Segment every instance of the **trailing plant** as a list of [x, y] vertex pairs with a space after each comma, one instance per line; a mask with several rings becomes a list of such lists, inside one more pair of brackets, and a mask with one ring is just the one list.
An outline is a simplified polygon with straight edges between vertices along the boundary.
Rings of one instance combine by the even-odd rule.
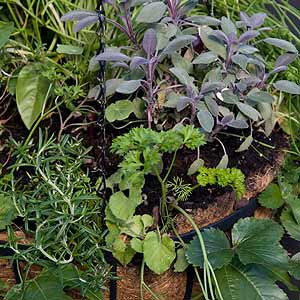
[[[224, 300], [239, 299], [246, 297], [250, 299], [288, 299], [287, 295], [275, 284], [278, 280], [292, 290], [297, 291], [300, 289], [292, 284], [289, 273], [293, 275], [298, 263], [295, 258], [290, 260], [287, 253], [282, 247], [279, 242], [283, 236], [284, 230], [279, 224], [269, 219], [259, 220], [252, 218], [247, 218], [239, 221], [233, 227], [230, 241], [225, 233], [217, 229], [211, 229], [205, 230], [202, 234], [209, 260], [215, 272], [219, 285], [221, 293]], [[199, 242], [196, 237], [188, 246], [186, 252], [186, 257], [189, 263], [196, 268], [203, 266], [203, 256], [202, 251], [199, 247]]]
[[[64, 135], [58, 144], [53, 136], [49, 137], [46, 131], [43, 135], [40, 129], [38, 142], [36, 146], [32, 143], [20, 144], [14, 141], [15, 147], [13, 155], [15, 162], [10, 168], [11, 172], [2, 180], [4, 187], [1, 197], [1, 208], [4, 203], [5, 210], [1, 210], [1, 229], [6, 228], [9, 233], [8, 246], [15, 251], [15, 258], [26, 262], [30, 270], [31, 264], [37, 264], [49, 271], [49, 266], [72, 264], [78, 281], [71, 283], [81, 290], [82, 294], [90, 299], [100, 299], [105, 282], [109, 275], [104, 253], [104, 238], [105, 230], [102, 223], [103, 219], [102, 214], [103, 205], [102, 200], [97, 193], [99, 182], [93, 183], [90, 178], [88, 171], [84, 171], [87, 162], [92, 160], [88, 155], [90, 149], [84, 148], [81, 142], [69, 136]], [[13, 233], [12, 220], [17, 216], [23, 217], [26, 234], [34, 238], [33, 243], [26, 248], [19, 246], [18, 239]], [[24, 281], [21, 285], [8, 294], [21, 293], [25, 298], [30, 300], [28, 288], [31, 292], [31, 282]], [[94, 297], [98, 293], [98, 298]]]

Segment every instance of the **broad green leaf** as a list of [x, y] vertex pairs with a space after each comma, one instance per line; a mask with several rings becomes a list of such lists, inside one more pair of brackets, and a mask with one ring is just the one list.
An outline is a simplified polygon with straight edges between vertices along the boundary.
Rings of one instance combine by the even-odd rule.
[[210, 34], [214, 31], [211, 28], [203, 26], [201, 26], [200, 29], [200, 35], [203, 42], [207, 49], [208, 49], [217, 55], [223, 57], [221, 58], [226, 59], [226, 49], [224, 45], [222, 44], [213, 36]]
[[139, 14], [136, 19], [138, 23], [155, 23], [159, 21], [163, 16], [167, 9], [167, 7], [163, 2], [159, 1], [157, 2], [149, 3], [142, 8]]
[[8, 23], [0, 22], [0, 49], [7, 43], [11, 34], [13, 33], [14, 29], [14, 24], [12, 22]]
[[255, 269], [255, 266], [242, 266], [242, 265], [238, 267], [231, 264], [223, 267], [222, 269], [215, 272], [220, 289], [222, 294], [223, 300], [242, 300], [240, 299], [249, 300], [288, 300], [287, 295], [270, 279], [258, 270]]
[[107, 107], [105, 113], [106, 119], [111, 123], [117, 120], [124, 120], [128, 118], [129, 116], [133, 111], [134, 107], [133, 102], [132, 102], [128, 100], [121, 100], [114, 103], [112, 104]]
[[11, 224], [13, 220], [17, 217], [17, 213], [12, 197], [6, 194], [2, 193], [0, 193], [0, 230], [4, 230], [6, 227], [6, 226]]
[[277, 184], [273, 183], [271, 183], [267, 188], [259, 197], [259, 203], [263, 206], [267, 208], [275, 209], [279, 208], [284, 204], [284, 200], [283, 200], [280, 188]]
[[199, 168], [203, 166], [204, 166], [204, 160], [202, 159], [198, 159], [194, 161], [190, 166], [188, 170], [188, 173], [186, 173], [190, 176], [193, 175], [198, 172]]
[[34, 63], [24, 66], [18, 76], [16, 90], [16, 98], [18, 110], [25, 125], [29, 129], [30, 129], [41, 113], [45, 104], [49, 88], [49, 81], [42, 74], [41, 65], [37, 63]]
[[207, 65], [211, 63], [216, 61], [218, 58], [218, 56], [212, 52], [210, 50], [209, 52], [205, 52], [200, 54], [193, 62], [193, 64], [200, 64]]
[[291, 259], [289, 269], [290, 274], [297, 279], [300, 280], [300, 253], [296, 253]]
[[66, 45], [58, 44], [57, 47], [57, 52], [59, 53], [71, 55], [79, 55], [83, 53], [83, 48], [81, 47], [70, 45]]
[[281, 80], [274, 83], [274, 87], [278, 90], [284, 92], [292, 94], [300, 95], [300, 86], [293, 82], [286, 80]]
[[277, 47], [287, 51], [290, 52], [294, 53], [298, 53], [298, 51], [295, 46], [291, 43], [287, 41], [275, 38], [268, 38], [264, 39], [264, 41], [269, 44]]
[[281, 219], [282, 224], [289, 235], [294, 239], [300, 241], [300, 224], [297, 223], [290, 208], [286, 208], [281, 214], [280, 221]]
[[185, 249], [181, 248], [177, 250], [177, 258], [175, 264], [174, 263], [175, 272], [183, 272], [188, 268], [189, 264], [187, 261], [185, 254]]
[[183, 69], [189, 74], [193, 72], [193, 66], [191, 62], [186, 58], [182, 56], [178, 53], [176, 52], [171, 56], [172, 62], [175, 68]]
[[242, 152], [248, 150], [251, 145], [253, 141], [253, 138], [251, 134], [250, 136], [248, 136], [236, 151], [237, 152]]
[[225, 17], [222, 17], [221, 20], [221, 24], [222, 30], [227, 36], [232, 33], [236, 35], [237, 33], [237, 29], [234, 23], [229, 19]]
[[175, 243], [171, 238], [166, 235], [160, 236], [158, 232], [149, 232], [146, 236], [144, 242], [144, 257], [146, 265], [154, 272], [157, 274], [161, 274], [168, 270], [176, 257], [175, 248]]
[[[291, 195], [287, 197], [286, 196], [285, 200], [288, 204], [292, 210], [293, 215], [297, 223], [300, 224], [300, 198], [298, 196], [294, 195]], [[295, 189], [297, 188], [295, 187], [294, 187]]]
[[145, 101], [141, 100], [143, 99], [136, 98], [132, 101], [133, 105], [133, 112], [135, 116], [139, 119], [143, 119], [144, 116], [145, 118]]
[[124, 81], [117, 87], [116, 91], [119, 93], [126, 94], [130, 94], [135, 92], [141, 85], [141, 81], [139, 80], [130, 80], [128, 81]]
[[114, 257], [123, 265], [125, 266], [129, 264], [132, 260], [135, 254], [136, 254], [135, 250], [130, 247], [132, 246], [127, 246], [124, 251], [114, 251], [112, 252]]
[[246, 265], [247, 264], [255, 263], [263, 265], [281, 268], [287, 268], [288, 262], [288, 256], [286, 252], [279, 243], [283, 235], [284, 231], [280, 225], [274, 221], [269, 219], [259, 220], [252, 218], [244, 218], [234, 225], [232, 232], [232, 240], [233, 246], [241, 262]]
[[147, 214], [143, 214], [145, 215], [142, 215], [142, 221], [143, 223], [145, 231], [146, 229], [147, 228], [153, 225], [154, 220], [152, 216]]
[[[204, 241], [208, 259], [214, 269], [219, 269], [226, 265], [230, 263], [233, 257], [234, 253], [231, 248], [230, 244], [224, 232], [217, 229], [209, 229], [203, 231], [202, 236]], [[188, 262], [194, 266], [202, 268], [204, 264], [203, 257], [202, 248], [201, 250], [200, 242], [198, 238], [194, 238], [190, 243], [187, 248], [186, 255]]]
[[114, 193], [110, 198], [109, 203], [109, 207], [111, 211], [115, 217], [121, 220], [127, 221], [134, 213], [137, 205], [134, 201], [130, 201], [124, 194], [124, 193], [119, 191], [119, 192]]
[[212, 132], [214, 125], [215, 121], [212, 115], [209, 111], [200, 111], [197, 113], [197, 117], [200, 124], [203, 129], [207, 132]]
[[256, 109], [249, 105], [241, 102], [240, 101], [237, 105], [239, 109], [242, 113], [250, 118], [254, 121], [258, 121], [261, 116], [259, 112]]
[[247, 96], [249, 100], [253, 101], [258, 102], [258, 103], [263, 102], [271, 104], [274, 102], [274, 97], [270, 93], [263, 91], [250, 91]]
[[133, 250], [137, 252], [138, 253], [143, 253], [143, 241], [141, 241], [141, 240], [137, 238], [133, 238], [130, 242], [130, 244]]
[[171, 73], [175, 75], [178, 78], [179, 82], [187, 86], [192, 86], [193, 84], [194, 78], [190, 76], [189, 75], [186, 70], [185, 70], [181, 68], [177, 68], [175, 67], [170, 69]]

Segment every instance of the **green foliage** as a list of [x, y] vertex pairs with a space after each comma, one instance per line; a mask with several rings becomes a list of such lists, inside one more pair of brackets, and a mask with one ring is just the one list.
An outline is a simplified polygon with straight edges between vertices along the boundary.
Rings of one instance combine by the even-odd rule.
[[275, 209], [281, 207], [284, 203], [284, 202], [282, 198], [281, 191], [278, 185], [273, 183], [268, 186], [268, 187], [259, 197], [259, 203], [263, 206], [269, 208]]
[[1, 192], [0, 195], [0, 230], [2, 230], [6, 228], [6, 226], [11, 225], [13, 220], [17, 217], [18, 214], [14, 204], [12, 196], [8, 193]]
[[197, 177], [198, 184], [203, 187], [210, 185], [217, 185], [223, 187], [232, 187], [236, 194], [239, 200], [245, 193], [245, 178], [243, 174], [240, 170], [235, 168], [219, 169], [212, 168], [200, 167], [199, 171], [199, 175]]
[[1, 22], [0, 25], [0, 48], [2, 48], [9, 40], [10, 36], [13, 32], [15, 30], [14, 25], [12, 22], [7, 23]]

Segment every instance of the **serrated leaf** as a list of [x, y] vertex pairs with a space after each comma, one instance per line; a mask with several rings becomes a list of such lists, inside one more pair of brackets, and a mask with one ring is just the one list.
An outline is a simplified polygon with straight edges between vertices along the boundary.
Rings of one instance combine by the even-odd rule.
[[226, 169], [228, 167], [229, 159], [229, 158], [227, 154], [224, 154], [219, 163], [216, 167], [218, 169]]
[[0, 25], [0, 49], [8, 42], [11, 34], [13, 33], [14, 29], [14, 23], [12, 22], [7, 23], [1, 22]]
[[221, 58], [226, 59], [226, 49], [224, 45], [222, 44], [213, 36], [212, 35], [213, 30], [211, 28], [202, 26], [200, 28], [200, 35], [203, 42], [207, 49], [208, 49], [217, 55], [223, 57]]
[[247, 104], [240, 102], [236, 104], [242, 113], [250, 118], [254, 121], [258, 121], [261, 116], [259, 112], [254, 108]]
[[22, 120], [27, 128], [30, 129], [41, 113], [46, 100], [50, 84], [47, 78], [43, 77], [40, 64], [36, 63], [32, 63], [34, 64], [29, 64], [22, 68], [22, 69], [18, 76], [16, 88], [16, 98], [18, 110], [21, 116]]
[[17, 211], [14, 204], [12, 197], [6, 194], [2, 193], [0, 193], [0, 230], [3, 230], [7, 227], [5, 226], [11, 225], [12, 221], [17, 217]]
[[286, 209], [282, 211], [280, 219], [282, 224], [289, 235], [294, 239], [298, 241], [300, 241], [300, 224], [297, 223], [290, 208], [286, 208]]
[[121, 220], [126, 221], [131, 217], [132, 217], [134, 213], [137, 206], [137, 205], [134, 201], [130, 201], [129, 198], [126, 197], [123, 192], [120, 191], [113, 194], [112, 195], [109, 200], [109, 207], [111, 211], [115, 217]]
[[142, 23], [155, 23], [159, 21], [160, 21], [167, 9], [167, 7], [163, 2], [159, 1], [160, 2], [156, 2], [150, 3], [144, 6], [141, 10], [136, 19], [137, 22]]
[[285, 200], [292, 210], [293, 215], [297, 223], [300, 224], [300, 198], [298, 196], [294, 195], [289, 195], [291, 196], [285, 197]]
[[128, 100], [121, 100], [108, 106], [105, 111], [105, 115], [107, 120], [111, 123], [116, 121], [117, 120], [123, 120], [127, 119], [134, 109], [133, 102], [132, 102]]
[[289, 267], [289, 271], [292, 276], [299, 280], [300, 280], [300, 253], [296, 253], [291, 259]]
[[286, 80], [281, 80], [274, 83], [274, 87], [278, 90], [284, 92], [292, 94], [300, 95], [300, 86], [293, 82]]
[[200, 64], [207, 65], [211, 63], [216, 61], [218, 58], [218, 56], [212, 52], [210, 50], [209, 52], [205, 52], [200, 54], [193, 62], [193, 64]]
[[[207, 254], [208, 259], [214, 270], [215, 269], [219, 269], [226, 265], [230, 263], [233, 257], [234, 253], [231, 248], [228, 240], [224, 232], [217, 229], [209, 229], [203, 231], [202, 235], [204, 242]], [[203, 268], [204, 263], [202, 249], [201, 250], [200, 242], [198, 238], [194, 238], [190, 243], [187, 248], [186, 255], [188, 262], [194, 266]]]
[[282, 227], [279, 224], [272, 220], [268, 219], [259, 220], [254, 218], [244, 218], [234, 225], [232, 232], [232, 242], [236, 252], [238, 255], [241, 262], [245, 265], [255, 263], [268, 266], [286, 269], [288, 265], [288, 256], [286, 252], [279, 243], [283, 235], [284, 231]]
[[173, 271], [178, 272], [183, 272], [187, 269], [189, 265], [186, 258], [185, 253], [185, 249], [181, 248], [177, 250], [177, 257], [176, 261], [174, 265], [175, 270]]
[[230, 264], [215, 272], [219, 285], [223, 299], [226, 300], [254, 299], [259, 300], [288, 300], [287, 295], [270, 279], [258, 270], [253, 266], [245, 266], [241, 265], [237, 266]]
[[298, 53], [298, 51], [295, 46], [291, 43], [285, 40], [283, 40], [275, 38], [268, 38], [264, 39], [265, 42], [273, 46], [275, 46], [282, 49], [292, 53]]
[[277, 184], [273, 183], [271, 183], [264, 192], [261, 193], [258, 199], [259, 199], [259, 203], [263, 206], [267, 208], [275, 209], [279, 208], [284, 204], [284, 200], [283, 200], [280, 188]]
[[200, 111], [197, 113], [197, 117], [200, 124], [203, 129], [207, 132], [212, 132], [215, 122], [215, 121], [212, 115], [209, 111]]
[[149, 269], [157, 274], [161, 274], [168, 270], [176, 257], [175, 248], [175, 243], [171, 238], [166, 235], [160, 236], [158, 232], [149, 232], [146, 236], [144, 242], [144, 256], [145, 262]]
[[73, 55], [79, 55], [83, 53], [83, 48], [81, 47], [70, 45], [66, 45], [58, 44], [57, 47], [57, 52], [59, 53]]
[[242, 152], [248, 150], [251, 145], [253, 141], [253, 138], [251, 134], [250, 136], [248, 136], [236, 151], [237, 152]]
[[125, 94], [130, 94], [135, 92], [141, 85], [141, 81], [139, 80], [130, 80], [128, 81], [124, 81], [120, 84], [116, 90], [118, 93]]
[[194, 161], [190, 166], [187, 173], [189, 176], [193, 175], [198, 172], [199, 168], [203, 166], [204, 166], [204, 160], [202, 159], [198, 159]]

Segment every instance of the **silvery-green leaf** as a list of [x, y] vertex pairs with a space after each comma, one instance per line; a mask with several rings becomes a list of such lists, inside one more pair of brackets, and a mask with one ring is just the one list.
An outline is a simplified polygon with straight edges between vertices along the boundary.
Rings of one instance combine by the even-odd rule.
[[105, 51], [105, 52], [100, 54], [96, 56], [96, 59], [99, 61], [128, 61], [131, 59], [128, 56], [119, 52], [113, 51]]
[[229, 19], [225, 17], [222, 17], [221, 20], [221, 25], [223, 32], [227, 35], [229, 35], [231, 33], [237, 34], [237, 29], [234, 23]]
[[157, 46], [157, 35], [155, 30], [153, 29], [149, 29], [145, 32], [143, 40], [143, 48], [148, 56], [150, 57], [155, 51]]
[[170, 70], [172, 74], [174, 74], [176, 76], [180, 83], [184, 84], [186, 86], [192, 86], [194, 81], [194, 78], [190, 76], [189, 75], [186, 70], [179, 68], [171, 68]]
[[238, 50], [239, 50], [240, 53], [245, 54], [249, 54], [247, 55], [255, 53], [259, 51], [258, 49], [252, 46], [248, 45], [244, 45], [240, 46]]
[[210, 96], [206, 96], [204, 99], [206, 106], [207, 104], [208, 109], [211, 113], [213, 116], [217, 117], [219, 114], [219, 107], [216, 101]]
[[171, 54], [185, 47], [193, 42], [196, 38], [196, 37], [189, 35], [185, 35], [176, 38], [171, 41], [162, 52], [159, 57], [159, 61], [163, 60], [164, 59], [166, 55]]
[[288, 70], [288, 67], [286, 66], [281, 66], [277, 67], [270, 72], [269, 75], [269, 76], [273, 74], [274, 74]]
[[167, 7], [163, 2], [159, 1], [157, 2], [149, 3], [142, 8], [139, 14], [136, 19], [137, 22], [142, 23], [155, 23], [161, 20], [163, 16], [167, 9]]
[[167, 95], [167, 101], [162, 105], [165, 107], [172, 108], [176, 108], [177, 106], [177, 104], [180, 98], [184, 96], [182, 95], [174, 93], [176, 92], [172, 92]]
[[236, 151], [237, 152], [242, 152], [248, 150], [251, 145], [253, 141], [253, 138], [251, 134], [250, 136], [248, 136]]
[[106, 81], [106, 95], [109, 96], [113, 95], [116, 92], [117, 88], [125, 81], [122, 79], [111, 79]]
[[228, 167], [229, 159], [228, 155], [226, 154], [224, 154], [217, 167], [215, 168], [220, 169], [226, 169]]
[[278, 67], [282, 66], [286, 66], [295, 60], [298, 56], [298, 55], [294, 53], [290, 54], [292, 53], [287, 53], [282, 55], [277, 58], [275, 66]]
[[268, 103], [259, 103], [257, 106], [258, 109], [261, 114], [263, 119], [265, 120], [269, 120], [272, 116], [272, 105]]
[[173, 65], [177, 68], [180, 68], [185, 70], [189, 74], [193, 72], [193, 66], [191, 62], [187, 59], [184, 57], [183, 57], [178, 53], [173, 53], [171, 57]]
[[83, 49], [84, 48], [71, 45], [66, 45], [58, 44], [57, 47], [57, 52], [59, 53], [73, 55], [79, 55], [83, 53]]
[[234, 93], [230, 90], [226, 90], [220, 93], [222, 95], [217, 94], [218, 99], [226, 103], [231, 104], [237, 104], [239, 101], [239, 99], [237, 95], [233, 94]]
[[247, 122], [245, 120], [241, 120], [235, 119], [237, 120], [234, 120], [228, 123], [227, 125], [230, 127], [240, 129], [247, 129], [249, 127]]
[[212, 130], [214, 126], [214, 119], [212, 115], [209, 111], [200, 111], [197, 113], [197, 117], [200, 124], [203, 129], [207, 132], [212, 132]]
[[287, 41], [281, 39], [273, 38], [268, 38], [264, 39], [265, 42], [273, 46], [275, 46], [282, 49], [292, 53], [298, 53], [298, 51], [295, 46], [291, 43]]
[[98, 23], [99, 19], [98, 16], [90, 16], [88, 17], [87, 17], [78, 21], [76, 25], [75, 25], [73, 30], [75, 33], [78, 32], [84, 28], [88, 26], [92, 25], [96, 23]]
[[248, 57], [245, 55], [241, 54], [237, 54], [232, 56], [232, 61], [236, 64], [240, 66], [243, 70], [246, 70], [247, 69], [248, 61]]
[[257, 28], [263, 25], [265, 21], [266, 17], [267, 19], [267, 14], [263, 13], [257, 13], [250, 17], [250, 23], [252, 28]]
[[203, 166], [204, 166], [204, 160], [202, 159], [198, 159], [194, 161], [190, 166], [188, 170], [188, 173], [186, 173], [190, 176], [193, 175], [198, 172], [199, 168]]
[[217, 55], [223, 57], [221, 58], [226, 59], [227, 52], [225, 46], [220, 42], [212, 35], [213, 31], [211, 28], [202, 26], [200, 28], [200, 35], [203, 42], [206, 47], [207, 48], [211, 51]]
[[141, 84], [140, 80], [131, 80], [129, 81], [123, 81], [119, 86], [116, 91], [119, 93], [126, 94], [130, 94], [136, 91], [141, 85]]
[[193, 101], [192, 99], [184, 96], [182, 97], [180, 97], [177, 102], [176, 107], [178, 112], [180, 112], [190, 105]]
[[300, 95], [300, 86], [293, 82], [286, 80], [281, 80], [274, 83], [274, 87], [278, 90], [284, 92], [292, 94]]
[[193, 62], [193, 64], [200, 64], [207, 65], [211, 63], [216, 61], [218, 58], [218, 56], [212, 52], [210, 50], [209, 52], [205, 52], [200, 54]]
[[62, 16], [61, 21], [78, 21], [84, 19], [84, 18], [92, 16], [97, 17], [97, 13], [93, 11], [78, 10], [74, 10], [74, 11], [69, 12]]
[[242, 113], [250, 118], [254, 121], [258, 121], [258, 120], [261, 116], [259, 112], [254, 108], [247, 104], [240, 102], [236, 104]]
[[221, 115], [225, 116], [231, 113], [231, 112], [227, 107], [219, 105], [221, 106], [219, 106], [219, 110], [221, 114]]
[[252, 30], [248, 30], [250, 31], [247, 31], [240, 36], [239, 41], [240, 43], [244, 43], [258, 36], [261, 33], [258, 31]]
[[248, 99], [255, 102], [262, 103], [268, 103], [272, 104], [274, 101], [274, 96], [269, 93], [264, 91], [256, 90], [251, 90], [247, 95]]
[[216, 91], [220, 90], [224, 88], [224, 83], [220, 82], [206, 82], [202, 84], [201, 89], [201, 94], [204, 94], [212, 92], [218, 92]]
[[97, 61], [96, 56], [93, 56], [90, 60], [89, 62], [88, 71], [92, 72], [96, 72], [100, 69], [100, 65], [98, 59]]
[[235, 114], [231, 113], [227, 115], [226, 115], [222, 118], [221, 123], [222, 125], [226, 126], [234, 120], [234, 115]]
[[193, 16], [188, 18], [187, 20], [199, 25], [213, 26], [217, 26], [221, 24], [221, 21], [215, 18], [208, 16], [202, 15], [198, 15], [200, 16]]

